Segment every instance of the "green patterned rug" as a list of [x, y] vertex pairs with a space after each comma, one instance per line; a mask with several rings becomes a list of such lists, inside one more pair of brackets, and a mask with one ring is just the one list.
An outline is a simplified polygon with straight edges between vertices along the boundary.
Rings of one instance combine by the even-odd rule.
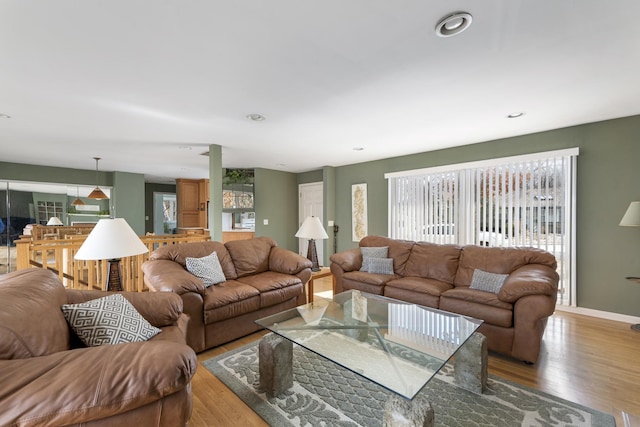
[[[276, 398], [267, 399], [266, 395], [258, 390], [259, 380], [257, 342], [205, 361], [203, 365], [215, 375], [271, 426], [381, 426], [384, 403], [391, 393], [385, 389], [315, 354], [295, 345], [293, 358], [294, 386], [283, 395]], [[488, 392], [480, 396], [453, 385], [452, 366], [448, 365], [420, 392], [426, 394], [435, 412], [436, 426], [490, 426], [494, 427], [533, 426], [576, 426], [615, 427], [615, 419], [610, 415], [495, 377], [489, 377]]]

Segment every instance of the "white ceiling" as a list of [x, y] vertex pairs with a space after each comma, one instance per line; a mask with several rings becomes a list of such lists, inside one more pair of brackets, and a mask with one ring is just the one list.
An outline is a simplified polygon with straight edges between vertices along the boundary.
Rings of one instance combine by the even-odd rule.
[[[0, 0], [0, 112], [12, 117], [0, 120], [0, 161], [90, 169], [96, 167], [92, 157], [102, 157], [99, 169], [142, 173], [153, 183], [177, 177], [200, 178], [208, 176], [208, 159], [201, 155], [212, 144], [222, 145], [223, 167], [257, 167], [298, 172], [468, 144], [640, 113], [640, 1], [634, 0], [347, 0], [302, 1], [298, 0], [162, 0]], [[473, 14], [473, 23], [467, 31], [452, 38], [437, 38], [433, 29], [442, 16], [460, 10]], [[252, 112], [266, 115], [267, 121], [253, 123], [245, 117]], [[525, 111], [522, 118], [506, 119], [507, 113]]]

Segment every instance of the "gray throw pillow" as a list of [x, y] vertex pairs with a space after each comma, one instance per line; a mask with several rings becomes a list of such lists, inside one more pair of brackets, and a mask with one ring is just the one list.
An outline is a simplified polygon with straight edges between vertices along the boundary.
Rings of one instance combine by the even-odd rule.
[[508, 276], [508, 274], [499, 274], [487, 272], [475, 268], [470, 286], [471, 290], [472, 289], [480, 290], [490, 292], [497, 294], [501, 289], [504, 283]]
[[210, 255], [200, 258], [186, 257], [186, 266], [188, 271], [197, 277], [201, 279], [206, 287], [221, 283], [227, 281], [223, 271], [216, 252], [214, 250]]
[[368, 272], [371, 273], [380, 274], [393, 275], [394, 273], [393, 262], [393, 258], [370, 258], [368, 265]]
[[133, 305], [120, 294], [115, 294], [78, 304], [66, 304], [61, 306], [64, 316], [71, 327], [85, 344], [90, 347], [103, 345], [146, 341], [162, 331], [158, 328], [152, 326], [147, 320], [143, 318]]
[[368, 272], [369, 270], [368, 265], [371, 258], [388, 258], [388, 245], [383, 247], [360, 247], [363, 258], [362, 267], [361, 265], [360, 271]]

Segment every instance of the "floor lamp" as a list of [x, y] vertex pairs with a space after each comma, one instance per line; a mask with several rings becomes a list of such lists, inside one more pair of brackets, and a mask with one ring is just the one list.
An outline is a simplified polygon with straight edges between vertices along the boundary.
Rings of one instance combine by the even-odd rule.
[[312, 261], [312, 266], [311, 270], [315, 272], [320, 271], [315, 240], [320, 239], [327, 239], [328, 235], [324, 229], [320, 220], [318, 217], [311, 216], [306, 218], [298, 231], [295, 235], [295, 237], [309, 239], [307, 255], [307, 258]]
[[[623, 226], [640, 227], [640, 201], [634, 201], [630, 203], [630, 204], [621, 221], [618, 225]], [[631, 324], [631, 329], [638, 331], [640, 331], [640, 324]], [[626, 279], [635, 281], [640, 283], [640, 277], [627, 277]]]
[[123, 217], [114, 219], [100, 219], [76, 253], [74, 258], [78, 260], [108, 260], [109, 265], [105, 288], [108, 291], [123, 291], [120, 267], [120, 258], [138, 255], [149, 251]]

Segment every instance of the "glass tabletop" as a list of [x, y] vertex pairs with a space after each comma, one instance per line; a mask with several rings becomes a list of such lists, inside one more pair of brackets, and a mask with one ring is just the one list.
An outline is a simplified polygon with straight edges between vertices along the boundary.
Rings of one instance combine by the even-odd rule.
[[482, 324], [481, 320], [367, 293], [351, 290], [334, 296], [333, 301], [325, 300], [316, 301], [257, 320], [257, 324], [408, 399], [412, 399], [445, 364], [476, 330]]

